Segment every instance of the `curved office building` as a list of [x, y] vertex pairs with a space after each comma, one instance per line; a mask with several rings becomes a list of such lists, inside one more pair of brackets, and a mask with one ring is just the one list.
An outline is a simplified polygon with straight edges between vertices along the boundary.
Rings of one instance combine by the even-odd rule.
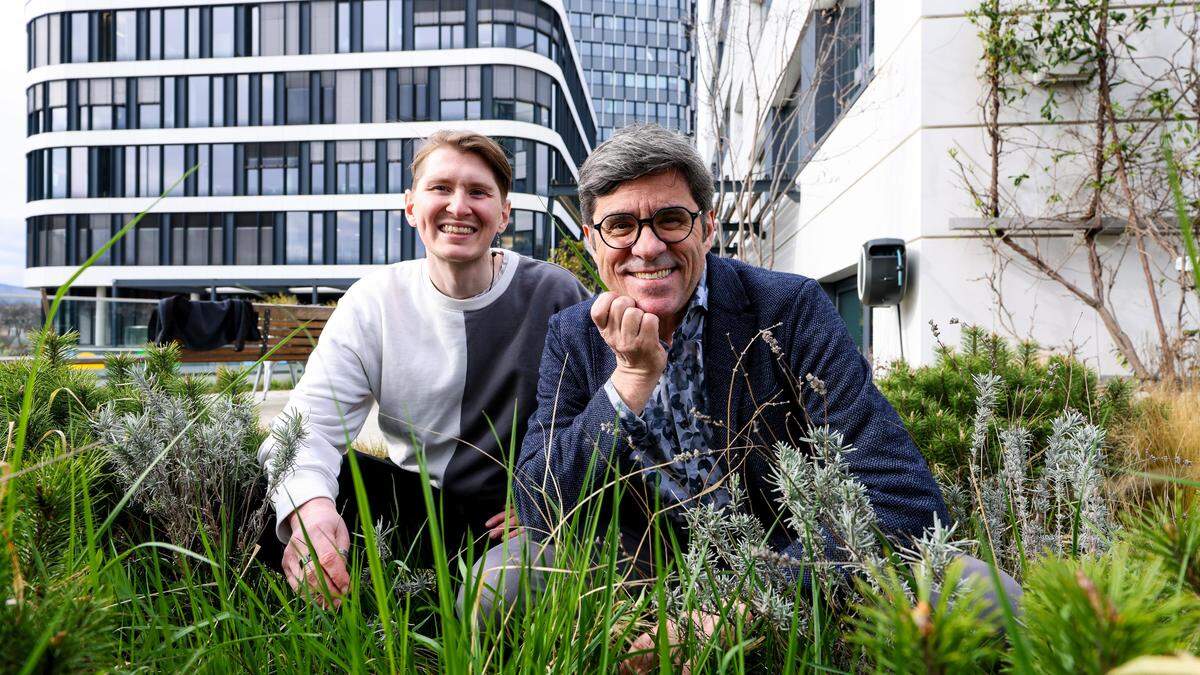
[[469, 128], [497, 138], [509, 153], [514, 169], [513, 218], [502, 245], [544, 258], [564, 232], [579, 233], [568, 209], [551, 195], [573, 193], [577, 170], [596, 141], [596, 123], [562, 3], [557, 0], [341, 0], [226, 2], [159, 0], [31, 0], [26, 4], [28, 41], [26, 162], [28, 178], [26, 287], [54, 289], [131, 218], [194, 166], [199, 167], [77, 282], [72, 295], [156, 297], [169, 292], [213, 293], [216, 287], [244, 287], [261, 291], [346, 286], [376, 265], [422, 256], [422, 246], [401, 212], [415, 143], [439, 128]]

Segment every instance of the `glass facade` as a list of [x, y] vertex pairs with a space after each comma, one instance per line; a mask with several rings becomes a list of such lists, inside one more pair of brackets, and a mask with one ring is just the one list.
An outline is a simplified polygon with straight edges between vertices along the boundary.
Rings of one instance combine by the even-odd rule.
[[[399, 194], [411, 186], [410, 165], [417, 141], [413, 139], [391, 139], [217, 144], [191, 144], [49, 148], [28, 153], [28, 200], [83, 198], [157, 197], [173, 185], [193, 165], [200, 167], [170, 194], [184, 197], [288, 195]], [[574, 181], [572, 172], [556, 148], [523, 138], [497, 137], [513, 165], [513, 192], [548, 195], [551, 184]]]
[[[258, 3], [190, 8], [107, 10], [55, 13], [37, 17], [28, 23], [28, 69], [64, 63], [297, 55], [486, 47], [514, 48], [535, 52], [560, 65], [572, 99], [583, 102], [586, 93], [567, 44], [567, 34], [558, 15], [550, 5], [534, 0], [316, 0], [301, 2]], [[591, 118], [580, 110], [580, 121], [589, 140], [596, 136]]]
[[822, 141], [866, 86], [873, 71], [874, 0], [862, 0], [854, 5], [842, 5], [812, 12], [801, 34], [798, 57], [801, 61], [799, 71], [811, 76], [799, 78], [783, 103], [770, 111], [765, 131], [767, 135], [762, 163], [764, 175], [797, 175]]
[[[363, 209], [347, 195], [399, 195], [412, 184], [411, 160], [425, 130], [408, 126], [420, 122], [518, 121], [548, 129], [556, 143], [524, 136], [518, 124], [499, 139], [514, 167], [513, 193], [547, 196], [574, 185], [575, 170], [596, 143], [596, 125], [559, 7], [540, 0], [322, 0], [160, 7], [148, 0], [145, 7], [56, 12], [28, 20], [28, 66], [38, 82], [27, 88], [27, 135], [57, 134], [48, 147], [27, 152], [27, 200], [33, 203], [57, 199], [154, 198], [170, 188], [170, 196], [185, 199], [268, 197], [250, 205], [214, 207], [201, 201], [148, 216], [98, 262], [104, 266], [272, 265], [286, 272], [287, 266], [384, 264], [425, 255], [402, 211]], [[79, 265], [132, 217], [84, 205], [79, 213], [28, 217], [27, 265], [31, 267]], [[313, 56], [394, 51], [442, 51], [463, 48], [496, 48], [494, 61], [474, 64], [337, 69], [346, 59]], [[544, 259], [562, 230], [546, 213], [516, 209], [501, 244]], [[89, 77], [71, 77], [78, 64], [124, 62], [105, 78], [94, 68], [83, 69]], [[316, 129], [332, 125], [377, 125], [354, 132]], [[64, 65], [50, 80], [36, 77], [41, 67]], [[246, 135], [246, 128], [271, 127], [270, 136]], [[303, 71], [279, 64], [303, 56]], [[170, 187], [193, 166], [197, 170], [175, 188]], [[311, 197], [339, 195], [333, 204]], [[296, 127], [298, 138], [288, 139], [286, 127]], [[187, 59], [176, 68], [161, 62]]]
[[[424, 247], [400, 210], [343, 210], [215, 213], [150, 213], [119, 241], [96, 263], [103, 265], [292, 265], [385, 264], [424, 256]], [[77, 266], [106, 244], [135, 214], [43, 215], [27, 219], [28, 256], [27, 266]], [[554, 227], [545, 212], [512, 209], [510, 225], [501, 237], [501, 245], [529, 256], [546, 258]]]
[[636, 122], [651, 122], [689, 134], [693, 133], [695, 122], [693, 84], [695, 73], [692, 30], [695, 16], [695, 0], [649, 0], [634, 2], [607, 0], [566, 0], [571, 27], [591, 92], [599, 126], [599, 140], [607, 139], [615, 129]]

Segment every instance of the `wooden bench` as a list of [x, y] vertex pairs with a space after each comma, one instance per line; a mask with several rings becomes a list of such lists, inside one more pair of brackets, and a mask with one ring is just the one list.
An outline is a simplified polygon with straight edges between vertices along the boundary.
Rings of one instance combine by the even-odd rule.
[[236, 351], [232, 344], [217, 349], [201, 351], [182, 349], [180, 361], [194, 363], [226, 363], [255, 361], [265, 356], [255, 376], [254, 390], [257, 391], [261, 377], [264, 397], [269, 388], [273, 363], [287, 362], [294, 386], [296, 379], [295, 364], [306, 362], [316, 345], [320, 335], [334, 308], [326, 306], [252, 303], [258, 315], [258, 327], [262, 340], [245, 343], [242, 351]]

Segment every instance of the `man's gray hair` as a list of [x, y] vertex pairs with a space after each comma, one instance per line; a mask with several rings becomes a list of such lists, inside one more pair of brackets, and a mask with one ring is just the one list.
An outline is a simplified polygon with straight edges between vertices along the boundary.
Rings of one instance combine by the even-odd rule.
[[645, 176], [676, 169], [686, 182], [698, 209], [703, 212], [711, 211], [714, 188], [712, 174], [688, 138], [683, 135], [653, 124], [637, 124], [620, 129], [607, 141], [599, 145], [586, 160], [580, 170], [578, 189], [582, 214], [586, 224], [592, 224], [594, 204], [597, 199], [614, 191], [623, 183]]

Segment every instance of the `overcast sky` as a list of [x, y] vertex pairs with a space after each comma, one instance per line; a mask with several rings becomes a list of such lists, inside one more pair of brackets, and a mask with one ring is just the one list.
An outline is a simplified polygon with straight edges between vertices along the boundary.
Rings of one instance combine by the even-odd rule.
[[25, 162], [23, 149], [25, 134], [25, 74], [26, 57], [24, 19], [24, 2], [20, 0], [0, 0], [0, 149], [4, 149], [0, 157], [0, 284], [22, 285], [25, 256], [25, 230], [23, 216], [25, 200]]

